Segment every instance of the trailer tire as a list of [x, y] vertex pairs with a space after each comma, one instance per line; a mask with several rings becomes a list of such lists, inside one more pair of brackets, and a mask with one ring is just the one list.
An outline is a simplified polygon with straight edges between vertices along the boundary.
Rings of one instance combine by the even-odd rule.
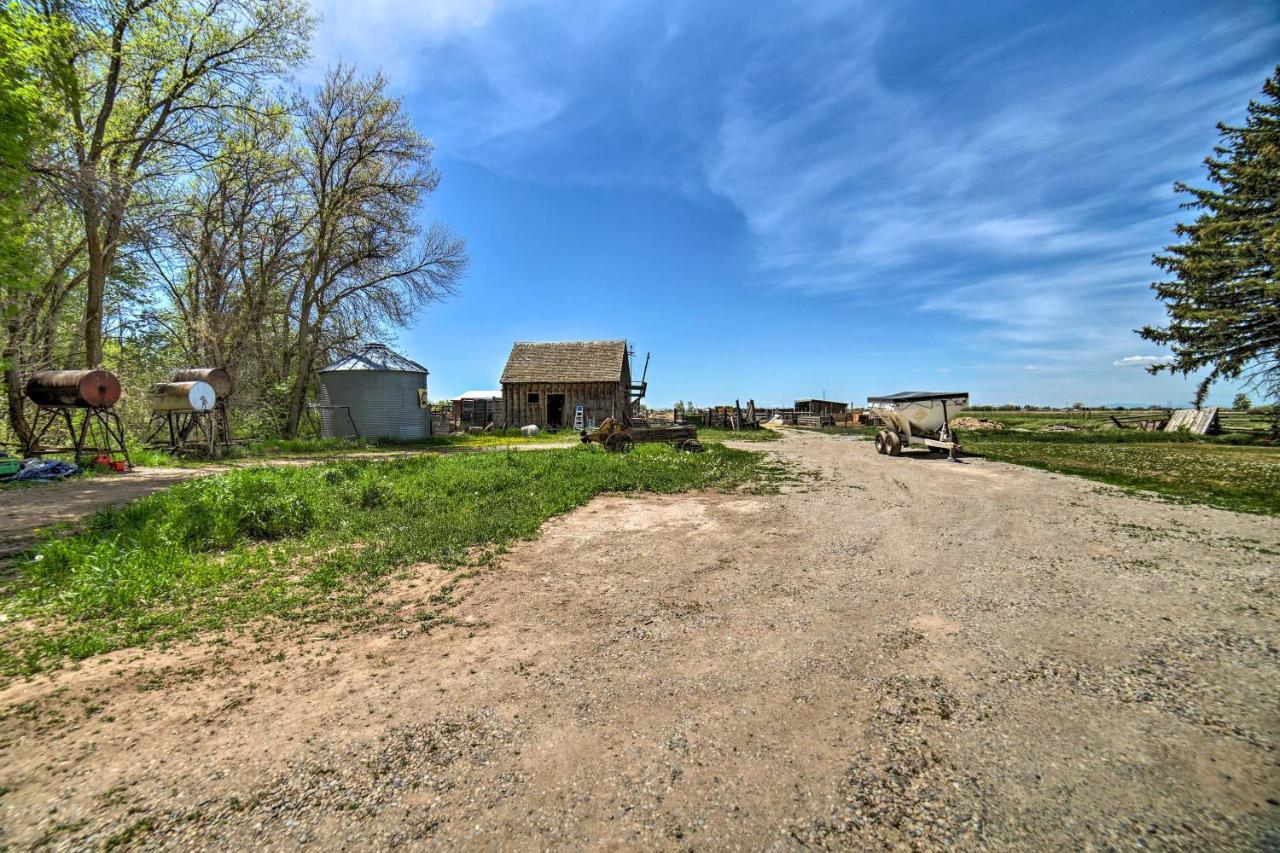
[[885, 438], [886, 432], [882, 430], [877, 432], [874, 441], [877, 453], [884, 455], [886, 453]]
[[887, 451], [888, 455], [896, 457], [901, 455], [902, 449], [902, 444], [900, 436], [895, 432], [891, 431], [887, 433]]

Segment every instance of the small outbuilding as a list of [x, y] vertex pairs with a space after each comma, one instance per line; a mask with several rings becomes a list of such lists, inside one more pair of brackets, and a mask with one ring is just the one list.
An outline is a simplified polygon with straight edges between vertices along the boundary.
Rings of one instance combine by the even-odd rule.
[[583, 425], [597, 424], [610, 417], [621, 419], [630, 412], [634, 392], [643, 393], [643, 388], [632, 386], [627, 344], [622, 340], [555, 342], [542, 343], [517, 342], [513, 347], [501, 378], [504, 424], [513, 427], [535, 425], [546, 430], [574, 427], [577, 407], [583, 407]]
[[375, 439], [422, 440], [430, 435], [427, 387], [428, 372], [425, 367], [396, 353], [383, 344], [370, 344], [319, 371], [320, 393], [316, 409], [319, 416], [321, 437], [355, 437]]
[[453, 421], [463, 430], [473, 427], [485, 427], [491, 424], [498, 425], [502, 424], [502, 392], [498, 390], [491, 391], [473, 390], [465, 393], [453, 401]]
[[848, 403], [818, 399], [808, 399], [804, 400], [795, 400], [794, 411], [798, 414], [825, 415], [834, 415], [846, 413], [848, 407]]

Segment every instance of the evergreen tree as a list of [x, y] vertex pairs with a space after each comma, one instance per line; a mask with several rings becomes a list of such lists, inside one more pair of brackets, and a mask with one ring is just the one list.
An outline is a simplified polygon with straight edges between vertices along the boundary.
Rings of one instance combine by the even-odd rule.
[[1175, 360], [1149, 368], [1153, 374], [1165, 370], [1186, 375], [1206, 368], [1210, 371], [1196, 389], [1196, 405], [1202, 404], [1212, 384], [1219, 379], [1245, 379], [1251, 388], [1258, 388], [1270, 399], [1280, 399], [1280, 120], [1280, 67], [1263, 85], [1263, 98], [1249, 102], [1246, 124], [1240, 128], [1219, 123], [1220, 142], [1205, 162], [1211, 188], [1197, 188], [1178, 182], [1174, 190], [1192, 196], [1182, 207], [1200, 212], [1193, 223], [1177, 225], [1175, 232], [1183, 241], [1166, 247], [1153, 261], [1173, 279], [1151, 285], [1168, 310], [1169, 324], [1163, 327], [1144, 327], [1139, 333], [1144, 338], [1171, 348]]

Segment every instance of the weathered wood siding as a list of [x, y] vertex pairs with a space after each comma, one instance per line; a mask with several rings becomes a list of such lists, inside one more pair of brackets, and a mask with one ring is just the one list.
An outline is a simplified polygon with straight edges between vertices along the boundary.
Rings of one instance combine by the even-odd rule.
[[502, 416], [503, 404], [502, 400], [486, 398], [460, 398], [454, 401], [453, 410], [454, 421], [463, 429], [475, 426], [483, 427], [491, 423], [498, 424], [502, 423]]
[[[514, 428], [532, 424], [547, 428], [548, 396], [554, 394], [564, 394], [564, 427], [571, 429], [577, 405], [584, 405], [586, 421], [598, 423], [609, 417], [620, 418], [629, 401], [628, 389], [623, 384], [605, 383], [503, 383], [503, 411], [506, 426]], [[529, 403], [530, 393], [538, 394], [536, 403]]]

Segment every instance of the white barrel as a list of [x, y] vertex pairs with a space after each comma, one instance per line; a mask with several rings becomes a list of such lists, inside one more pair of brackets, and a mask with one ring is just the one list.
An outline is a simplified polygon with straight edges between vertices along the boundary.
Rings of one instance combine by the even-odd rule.
[[154, 385], [149, 393], [150, 410], [158, 412], [188, 411], [193, 412], [206, 412], [213, 409], [217, 401], [216, 393], [211, 385], [203, 381], [161, 383]]

